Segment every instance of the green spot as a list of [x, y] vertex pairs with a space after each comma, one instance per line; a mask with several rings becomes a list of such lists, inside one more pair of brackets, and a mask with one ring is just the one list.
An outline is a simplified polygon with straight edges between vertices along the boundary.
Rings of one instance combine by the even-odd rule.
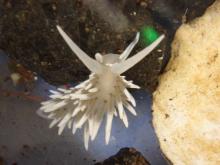
[[148, 26], [146, 26], [142, 28], [141, 31], [141, 38], [142, 42], [146, 45], [149, 45], [155, 41], [159, 36], [158, 32], [152, 27]]

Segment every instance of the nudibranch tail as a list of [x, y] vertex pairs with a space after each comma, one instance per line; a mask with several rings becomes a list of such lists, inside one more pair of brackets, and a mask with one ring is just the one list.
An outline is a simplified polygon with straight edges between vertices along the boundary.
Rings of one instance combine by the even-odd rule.
[[[135, 116], [136, 112], [134, 108], [136, 105], [135, 100], [126, 88], [140, 88], [131, 82], [126, 80], [123, 76], [118, 75], [111, 72], [102, 74], [91, 74], [89, 80], [83, 82], [79, 85], [73, 88], [67, 89], [58, 89], [58, 91], [52, 91], [50, 96], [51, 100], [43, 102], [40, 110], [52, 120], [50, 127], [51, 128], [56, 125], [59, 127], [58, 132], [59, 136], [63, 131], [65, 127], [72, 129], [73, 134], [75, 134], [76, 130], [80, 128], [84, 127], [84, 144], [86, 149], [88, 149], [88, 144], [90, 140], [94, 140], [97, 135], [98, 131], [103, 120], [106, 114], [105, 141], [108, 145], [110, 138], [113, 116], [119, 115], [119, 117], [123, 122], [126, 127], [128, 127], [128, 119], [125, 111], [126, 109]], [[102, 80], [108, 80], [109, 83], [104, 81]]]
[[121, 74], [125, 72], [131, 68], [139, 62], [151, 52], [154, 48], [158, 46], [160, 42], [164, 39], [164, 37], [166, 36], [162, 35], [150, 45], [144, 49], [133, 56], [124, 61], [123, 61], [120, 63], [113, 64], [112, 69], [112, 71], [116, 73]]
[[97, 62], [97, 61], [90, 57], [74, 43], [69, 37], [62, 29], [61, 27], [57, 25], [57, 28], [59, 32], [68, 45], [71, 49], [84, 64], [91, 72], [95, 73], [99, 73], [102, 69], [102, 68], [101, 64]]

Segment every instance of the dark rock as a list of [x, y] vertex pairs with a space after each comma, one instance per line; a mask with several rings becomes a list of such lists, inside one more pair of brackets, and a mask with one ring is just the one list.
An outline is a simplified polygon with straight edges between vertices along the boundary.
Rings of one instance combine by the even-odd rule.
[[4, 161], [3, 157], [0, 156], [0, 165], [4, 165]]
[[[0, 48], [10, 55], [10, 57], [27, 68], [37, 73], [41, 76], [48, 82], [55, 85], [59, 85], [71, 82], [76, 83], [87, 79], [89, 72], [85, 67], [71, 51], [59, 34], [56, 29], [57, 24], [61, 25], [71, 38], [88, 54], [93, 58], [96, 52], [104, 53], [121, 53], [134, 37], [136, 32], [146, 25], [151, 25], [160, 33], [165, 33], [167, 37], [159, 47], [137, 65], [125, 73], [128, 80], [132, 80], [138, 85], [153, 92], [157, 84], [157, 78], [162, 66], [159, 57], [163, 57], [164, 51], [168, 57], [173, 34], [176, 29], [181, 23], [181, 19], [185, 12], [186, 7], [190, 8], [187, 14], [195, 16], [198, 12], [202, 13], [204, 10], [213, 0], [208, 0], [202, 3], [198, 0], [190, 1], [180, 1], [169, 0], [168, 4], [161, 0], [154, 1], [146, 0], [75, 0], [67, 0], [63, 1], [55, 0], [0, 0]], [[132, 53], [133, 54], [147, 46], [140, 43]], [[175, 14], [170, 14], [171, 10]], [[157, 51], [159, 49], [163, 51]]]
[[142, 155], [142, 154], [135, 149], [133, 148], [122, 148], [116, 155], [112, 156], [109, 158], [103, 161], [103, 162], [97, 163], [94, 165], [150, 165], [150, 164]]

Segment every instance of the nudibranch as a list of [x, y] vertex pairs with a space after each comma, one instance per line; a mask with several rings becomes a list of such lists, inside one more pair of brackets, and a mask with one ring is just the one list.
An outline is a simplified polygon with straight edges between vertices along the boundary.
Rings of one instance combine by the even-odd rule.
[[58, 88], [57, 92], [51, 89], [50, 100], [42, 102], [42, 107], [38, 110], [52, 120], [52, 121], [49, 127], [51, 128], [56, 125], [59, 127], [58, 132], [59, 136], [62, 133], [65, 127], [72, 129], [72, 133], [75, 134], [76, 130], [84, 126], [84, 144], [86, 149], [88, 149], [89, 140], [94, 140], [97, 134], [104, 117], [106, 116], [105, 134], [105, 143], [108, 144], [109, 142], [111, 132], [113, 117], [118, 115], [126, 127], [128, 127], [128, 120], [125, 109], [136, 116], [136, 112], [134, 108], [136, 104], [135, 100], [128, 90], [128, 88], [134, 88], [139, 89], [140, 87], [136, 85], [131, 81], [127, 81], [124, 76], [121, 75], [140, 61], [154, 49], [163, 39], [165, 35], [162, 35], [150, 45], [130, 58], [127, 57], [139, 40], [139, 34], [138, 32], [134, 40], [125, 50], [122, 54], [110, 54], [102, 55], [98, 53], [95, 54], [95, 59], [90, 57], [74, 43], [62, 29], [60, 26], [57, 26], [58, 31], [74, 53], [91, 72], [87, 80], [74, 87], [67, 89]]

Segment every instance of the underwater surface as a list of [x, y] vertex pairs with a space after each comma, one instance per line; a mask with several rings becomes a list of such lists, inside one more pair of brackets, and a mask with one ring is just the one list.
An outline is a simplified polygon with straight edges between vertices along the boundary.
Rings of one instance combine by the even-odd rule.
[[[133, 147], [142, 153], [145, 158], [153, 165], [166, 165], [166, 161], [163, 157], [152, 124], [151, 106], [152, 102], [151, 96], [158, 84], [158, 77], [163, 71], [169, 59], [172, 40], [177, 28], [183, 23], [188, 22], [201, 15], [204, 11], [214, 0], [201, 1], [197, 0], [108, 0], [68, 0], [64, 1], [54, 0], [44, 1], [24, 0], [20, 1], [2, 0], [0, 4], [0, 50], [5, 51], [0, 53], [0, 163], [17, 165], [62, 164], [87, 165], [102, 161], [115, 154], [123, 147]], [[57, 126], [49, 130], [48, 126], [50, 121], [38, 115], [37, 111], [40, 107], [40, 102], [48, 99], [49, 90], [59, 87], [67, 88], [75, 85], [87, 79], [90, 72], [64, 42], [56, 29], [56, 25], [60, 25], [73, 41], [91, 57], [94, 58], [96, 52], [103, 54], [112, 53], [120, 54], [135, 36], [136, 32], [141, 31], [140, 41], [132, 52], [131, 56], [149, 45], [145, 40], [144, 35], [148, 26], [156, 33], [152, 36], [152, 41], [162, 34], [166, 36], [159, 46], [148, 56], [134, 67], [123, 74], [127, 80], [132, 80], [143, 89], [132, 91], [136, 104], [137, 117], [128, 113], [129, 128], [125, 128], [122, 122], [116, 117], [114, 118], [109, 145], [105, 145], [105, 130], [103, 123], [95, 140], [90, 143], [88, 151], [84, 149], [83, 130], [78, 130], [74, 136], [67, 128], [59, 137]], [[20, 70], [25, 78], [24, 82], [14, 85], [11, 79], [11, 73], [17, 71], [17, 64], [25, 67]], [[38, 80], [34, 80], [37, 75]]]
[[[114, 118], [109, 145], [105, 145], [104, 130], [103, 124], [99, 132], [97, 138], [91, 143], [88, 151], [85, 151], [83, 139], [83, 130], [79, 130], [74, 136], [67, 128], [61, 136], [57, 136], [57, 127], [50, 129], [48, 128], [49, 120], [46, 120], [39, 116], [38, 116], [36, 112], [40, 105], [38, 99], [26, 98], [21, 95], [13, 95], [17, 92], [21, 92], [25, 89], [21, 87], [14, 87], [12, 82], [6, 83], [1, 82], [0, 104], [1, 108], [0, 117], [0, 156], [7, 164], [11, 164], [15, 163], [24, 165], [55, 164], [66, 164], [83, 165], [89, 165], [101, 161], [118, 152], [121, 147], [133, 147], [142, 153], [149, 162], [155, 165], [166, 165], [165, 161], [161, 154], [157, 140], [151, 124], [151, 98], [150, 94], [142, 90], [137, 91], [132, 93], [136, 99], [137, 105], [136, 109], [137, 113], [137, 116], [135, 116], [128, 114], [129, 122], [129, 128], [125, 128], [122, 122], [118, 118]], [[29, 95], [42, 99], [46, 98], [50, 89], [55, 89], [55, 87], [50, 85], [40, 78], [36, 83], [36, 84], [33, 90]], [[1, 53], [0, 58], [0, 73], [1, 77], [7, 77], [9, 73], [7, 66], [7, 57]]]

